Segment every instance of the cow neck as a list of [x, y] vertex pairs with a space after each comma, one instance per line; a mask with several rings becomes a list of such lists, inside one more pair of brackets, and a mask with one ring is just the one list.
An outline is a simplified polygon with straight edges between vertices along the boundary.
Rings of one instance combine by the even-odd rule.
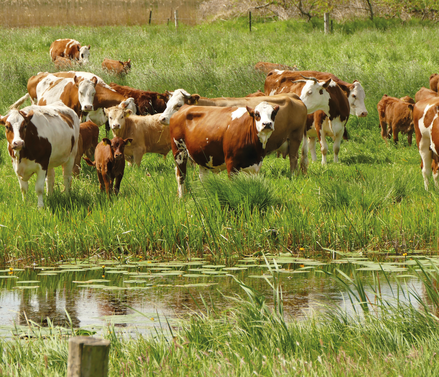
[[350, 108], [348, 100], [345, 94], [338, 84], [334, 86], [329, 86], [327, 89], [330, 95], [329, 102], [329, 119], [332, 120], [335, 118], [339, 117], [341, 122], [345, 122], [348, 120], [350, 112]]
[[106, 108], [118, 105], [126, 99], [123, 95], [114, 90], [104, 87], [100, 84], [96, 84], [96, 92], [93, 104], [95, 110], [99, 108]]

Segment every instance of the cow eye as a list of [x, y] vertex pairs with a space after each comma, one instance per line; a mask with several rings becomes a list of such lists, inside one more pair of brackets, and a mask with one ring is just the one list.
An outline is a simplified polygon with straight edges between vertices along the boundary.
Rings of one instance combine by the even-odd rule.
[[321, 88], [319, 91], [320, 95], [323, 95], [323, 90]]

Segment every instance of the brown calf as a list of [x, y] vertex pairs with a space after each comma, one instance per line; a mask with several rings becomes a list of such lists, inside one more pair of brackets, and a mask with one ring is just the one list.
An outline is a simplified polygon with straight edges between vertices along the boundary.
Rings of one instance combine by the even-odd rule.
[[414, 131], [413, 116], [413, 112], [414, 104], [406, 102], [398, 98], [390, 97], [385, 94], [377, 105], [378, 112], [381, 130], [381, 137], [386, 140], [388, 138], [393, 134], [393, 139], [396, 144], [398, 141], [398, 133], [400, 132], [408, 135], [408, 142], [410, 146], [412, 143], [412, 135]]
[[78, 142], [78, 148], [75, 160], [75, 164], [73, 168], [73, 175], [78, 175], [81, 164], [81, 158], [84, 153], [89, 159], [93, 158], [98, 141], [99, 133], [99, 128], [96, 124], [91, 121], [88, 121], [80, 124], [80, 130]]
[[119, 75], [123, 74], [127, 74], [131, 68], [131, 59], [129, 59], [126, 62], [110, 59], [105, 58], [102, 64], [102, 68], [105, 70], [109, 71], [111, 73]]
[[[112, 140], [105, 138], [97, 145], [95, 152], [95, 161], [93, 162], [88, 158], [83, 158], [89, 166], [95, 166], [97, 171], [98, 177], [100, 184], [100, 190], [104, 192], [104, 186], [108, 197], [113, 191], [116, 195], [119, 193], [121, 181], [123, 177], [125, 166], [124, 149], [126, 145], [130, 143], [133, 139], [123, 139], [115, 136]], [[113, 182], [114, 184], [114, 190], [113, 187]]]

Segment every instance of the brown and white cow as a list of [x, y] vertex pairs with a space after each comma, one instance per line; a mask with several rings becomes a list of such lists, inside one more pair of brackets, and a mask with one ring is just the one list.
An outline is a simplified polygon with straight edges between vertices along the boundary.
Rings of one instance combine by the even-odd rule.
[[274, 106], [279, 106], [279, 110], [276, 116], [276, 127], [268, 142], [266, 149], [267, 154], [275, 152], [279, 148], [289, 139], [290, 145], [288, 151], [290, 163], [290, 172], [293, 173], [296, 171], [298, 159], [298, 150], [303, 139], [304, 143], [302, 150], [301, 168], [303, 172], [306, 172], [308, 164], [308, 158], [307, 141], [303, 136], [305, 131], [306, 123], [307, 110], [304, 104], [296, 94], [288, 93], [281, 95], [232, 98], [228, 97], [212, 98], [203, 98], [196, 94], [189, 94], [185, 89], [178, 89], [173, 92], [171, 97], [168, 101], [167, 106], [159, 120], [164, 124], [169, 124], [170, 120], [175, 113], [185, 104], [192, 105], [229, 107], [234, 106], [243, 106], [256, 107], [260, 102], [265, 101]]
[[434, 97], [438, 97], [439, 95], [436, 91], [429, 89], [425, 87], [421, 87], [417, 92], [415, 95], [415, 103], [423, 100], [426, 99]]
[[119, 137], [115, 137], [111, 140], [105, 137], [97, 146], [95, 152], [95, 161], [93, 162], [88, 158], [84, 158], [88, 165], [96, 167], [101, 191], [105, 190], [108, 196], [113, 193], [117, 195], [120, 190], [120, 186], [124, 173], [125, 166], [124, 149], [131, 143], [132, 139], [123, 139]]
[[157, 153], [166, 156], [171, 149], [171, 140], [168, 126], [162, 124], [159, 120], [161, 114], [149, 115], [139, 116], [141, 115], [132, 115], [132, 111], [121, 106], [114, 106], [103, 110], [108, 118], [110, 127], [114, 136], [118, 136], [124, 139], [131, 138], [133, 139], [130, 145], [125, 148], [125, 157], [127, 161], [132, 162], [140, 168], [142, 158], [145, 153]]
[[129, 60], [124, 62], [122, 61], [105, 58], [104, 59], [102, 63], [102, 68], [110, 73], [118, 75], [127, 74], [131, 69], [131, 59], [127, 59]]
[[259, 172], [266, 149], [267, 143], [275, 128], [275, 118], [279, 108], [263, 101], [254, 108], [246, 107], [223, 107], [185, 106], [172, 117], [169, 125], [172, 143], [172, 149], [176, 165], [176, 173], [179, 197], [183, 197], [188, 157], [200, 166], [200, 178], [202, 179], [208, 170], [215, 171], [227, 170], [229, 176], [234, 173], [242, 170], [255, 173]]
[[439, 185], [437, 180], [439, 173], [437, 169], [439, 150], [439, 97], [432, 97], [415, 103], [413, 111], [413, 118], [417, 145], [422, 161], [421, 165], [425, 190], [428, 190], [429, 182], [429, 178], [432, 172], [432, 167], [434, 168], [434, 172], [433, 176], [435, 185]]
[[90, 45], [86, 46], [82, 46], [79, 42], [73, 39], [60, 39], [53, 41], [50, 47], [50, 53], [51, 59], [55, 62], [56, 58], [59, 57], [66, 58], [77, 62], [81, 64], [87, 64], [89, 60], [90, 54]]
[[266, 62], [259, 62], [254, 66], [255, 70], [267, 74], [272, 71], [275, 70], [287, 70], [296, 71], [298, 70], [296, 65], [292, 66], [285, 65], [281, 64]]
[[[322, 80], [302, 75], [301, 71], [296, 72], [286, 71], [280, 72], [272, 71], [267, 77], [265, 83], [264, 90], [266, 94], [296, 93], [301, 99], [307, 107], [308, 115], [322, 109], [326, 116], [318, 134], [321, 147], [322, 157], [322, 165], [326, 164], [326, 157], [328, 149], [328, 145], [326, 141], [326, 136], [330, 136], [334, 141], [333, 147], [334, 155], [334, 162], [338, 162], [338, 155], [342, 138], [345, 133], [345, 126], [349, 118], [350, 108], [348, 98], [339, 85], [331, 78], [326, 78]], [[315, 145], [311, 136], [311, 148]]]
[[5, 116], [0, 118], [0, 124], [4, 125], [8, 147], [8, 151], [11, 158], [14, 170], [17, 176], [24, 201], [28, 188], [28, 182], [33, 174], [37, 175], [35, 187], [38, 198], [38, 206], [43, 207], [44, 182], [46, 179], [47, 192], [52, 194], [55, 177], [55, 167], [62, 165], [63, 171], [65, 191], [69, 193], [72, 177], [72, 171], [77, 151], [79, 134], [79, 118], [73, 110], [60, 103], [44, 106], [31, 105], [20, 110], [16, 109], [12, 110]]
[[439, 86], [439, 74], [435, 73], [436, 74], [432, 74], [429, 79], [429, 83], [430, 89], [436, 92], [438, 92]]
[[78, 147], [73, 170], [73, 175], [78, 176], [81, 165], [81, 157], [85, 154], [89, 159], [93, 158], [98, 141], [99, 137], [99, 128], [96, 124], [91, 121], [80, 123], [80, 129], [78, 143]]
[[143, 115], [161, 113], [165, 112], [167, 101], [170, 96], [169, 92], [165, 93], [161, 93], [150, 91], [146, 91], [133, 88], [127, 86], [119, 85], [115, 83], [109, 83], [111, 88], [124, 96], [133, 98], [138, 110], [137, 113], [139, 115]]
[[408, 135], [408, 144], [412, 145], [412, 135], [414, 131], [413, 116], [413, 112], [414, 104], [407, 102], [395, 97], [390, 97], [386, 93], [378, 103], [377, 108], [378, 112], [382, 138], [387, 142], [387, 138], [390, 138], [393, 134], [393, 139], [396, 144], [399, 141], [398, 136], [399, 132]]

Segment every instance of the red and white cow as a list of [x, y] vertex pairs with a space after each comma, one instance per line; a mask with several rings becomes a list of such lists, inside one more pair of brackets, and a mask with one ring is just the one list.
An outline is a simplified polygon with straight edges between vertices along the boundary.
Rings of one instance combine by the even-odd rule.
[[305, 133], [307, 110], [304, 104], [296, 94], [290, 93], [286, 93], [281, 95], [232, 98], [228, 97], [212, 98], [203, 98], [196, 94], [190, 94], [183, 89], [178, 89], [173, 92], [171, 97], [168, 101], [166, 109], [160, 117], [160, 121], [165, 124], [169, 124], [170, 120], [175, 113], [185, 104], [190, 105], [227, 107], [236, 106], [243, 106], [256, 107], [259, 103], [263, 101], [267, 102], [273, 106], [279, 106], [279, 110], [276, 116], [276, 127], [268, 142], [266, 149], [267, 154], [275, 152], [279, 148], [288, 140], [290, 144], [288, 151], [290, 163], [290, 172], [295, 173], [297, 167], [298, 157], [298, 151], [303, 139], [304, 143], [302, 150], [301, 171], [306, 172], [308, 164], [308, 160], [307, 139], [303, 137]]
[[413, 112], [414, 104], [394, 97], [391, 97], [385, 94], [379, 102], [378, 101], [377, 108], [378, 112], [382, 138], [387, 142], [387, 138], [391, 138], [392, 133], [395, 144], [398, 142], [398, 136], [399, 132], [408, 135], [408, 142], [410, 146], [412, 143], [412, 135], [414, 131], [413, 116]]
[[55, 62], [56, 58], [59, 57], [66, 58], [77, 62], [81, 64], [86, 64], [89, 62], [90, 52], [90, 45], [86, 46], [82, 46], [79, 42], [73, 39], [60, 39], [53, 41], [50, 47], [50, 53], [51, 59]]
[[126, 160], [135, 164], [140, 167], [142, 158], [145, 153], [157, 153], [166, 156], [171, 149], [171, 140], [168, 126], [162, 124], [159, 120], [161, 114], [139, 116], [133, 115], [131, 110], [126, 108], [122, 105], [119, 105], [104, 109], [104, 111], [109, 121], [110, 128], [114, 136], [120, 137], [124, 139], [131, 138], [134, 140], [125, 149], [125, 156]]
[[[72, 78], [66, 78], [58, 77], [49, 73], [39, 80], [33, 76], [28, 81], [28, 91], [34, 101], [41, 106], [52, 104], [58, 101], [62, 101], [67, 106], [71, 108], [76, 112], [79, 117], [83, 112], [88, 112], [93, 110], [93, 104], [96, 92], [97, 78], [93, 77], [91, 80], [75, 76]], [[31, 95], [35, 93], [35, 98]]]
[[274, 70], [287, 70], [296, 71], [298, 70], [296, 65], [292, 66], [285, 65], [281, 64], [266, 62], [259, 62], [254, 66], [255, 70], [267, 74]]
[[215, 171], [221, 171], [227, 169], [228, 175], [242, 170], [255, 173], [259, 172], [266, 149], [267, 143], [275, 128], [275, 116], [280, 108], [263, 101], [253, 109], [249, 107], [223, 107], [185, 106], [171, 118], [169, 127], [172, 143], [172, 149], [176, 165], [176, 173], [179, 197], [183, 197], [188, 157], [200, 166], [200, 179], [208, 170]]
[[62, 165], [63, 171], [65, 191], [69, 193], [72, 177], [72, 171], [77, 151], [79, 134], [79, 119], [75, 112], [60, 102], [58, 103], [46, 106], [31, 105], [20, 110], [16, 109], [12, 110], [5, 116], [0, 118], [0, 124], [4, 125], [8, 147], [8, 151], [11, 158], [14, 170], [18, 178], [24, 201], [28, 188], [28, 182], [33, 174], [37, 175], [35, 187], [38, 198], [38, 206], [43, 207], [44, 180], [49, 194], [53, 191], [55, 176], [55, 167]]
[[130, 71], [131, 67], [131, 59], [127, 59], [129, 60], [125, 62], [122, 61], [105, 58], [102, 63], [102, 68], [112, 74], [120, 75], [125, 74], [126, 74]]
[[105, 190], [108, 196], [113, 193], [118, 194], [120, 190], [120, 186], [124, 173], [125, 166], [124, 149], [131, 143], [132, 139], [123, 139], [119, 137], [114, 137], [112, 140], [105, 138], [97, 145], [95, 153], [95, 161], [93, 162], [87, 158], [83, 158], [89, 166], [95, 166], [97, 171], [101, 191]]
[[417, 145], [422, 161], [421, 165], [425, 190], [428, 190], [429, 182], [429, 178], [431, 175], [433, 165], [434, 171], [433, 177], [435, 185], [438, 186], [438, 177], [439, 173], [437, 167], [439, 152], [439, 97], [432, 97], [416, 103], [413, 110], [413, 118]]
[[137, 113], [139, 115], [143, 115], [161, 113], [165, 111], [167, 102], [170, 96], [169, 92], [163, 94], [157, 92], [140, 90], [126, 86], [120, 85], [113, 83], [109, 83], [111, 88], [124, 96], [133, 98], [138, 110]]
[[81, 157], [85, 154], [89, 159], [93, 158], [98, 141], [99, 137], [99, 128], [96, 124], [91, 121], [80, 123], [80, 129], [78, 143], [78, 147], [73, 170], [73, 175], [78, 176], [81, 165]]
[[[325, 120], [322, 125], [318, 134], [321, 146], [322, 158], [322, 165], [326, 164], [326, 157], [328, 149], [328, 145], [326, 141], [326, 136], [330, 136], [334, 141], [333, 149], [334, 153], [334, 162], [338, 162], [338, 155], [342, 138], [345, 132], [345, 126], [349, 118], [350, 110], [348, 99], [346, 95], [338, 84], [331, 78], [327, 78], [323, 80], [319, 80], [313, 77], [307, 77], [302, 75], [300, 71], [297, 72], [285, 71], [282, 73], [275, 73], [271, 72], [267, 77], [265, 82], [264, 91], [270, 94], [295, 93], [300, 96], [307, 108], [308, 114], [321, 110], [326, 114]], [[311, 133], [310, 142], [310, 149], [315, 151], [315, 139]]]

